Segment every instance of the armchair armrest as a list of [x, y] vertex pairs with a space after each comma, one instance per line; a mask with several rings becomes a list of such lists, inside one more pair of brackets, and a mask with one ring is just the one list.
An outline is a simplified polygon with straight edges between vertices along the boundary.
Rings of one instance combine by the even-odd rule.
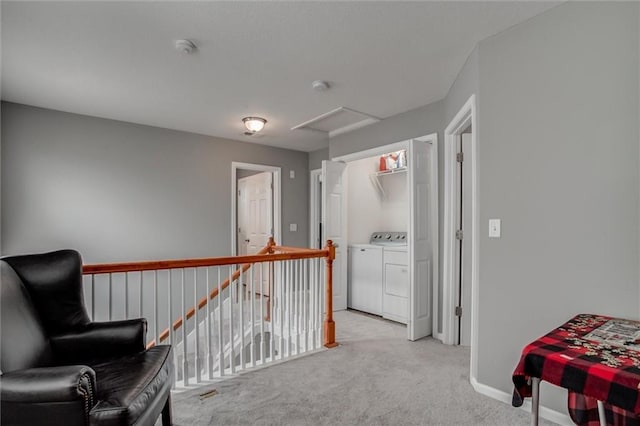
[[63, 364], [73, 364], [104, 359], [111, 359], [137, 353], [145, 350], [145, 343], [147, 324], [146, 319], [133, 319], [129, 320], [104, 322], [92, 322], [81, 330], [51, 337], [51, 344], [56, 360]]
[[89, 414], [96, 401], [96, 378], [94, 370], [89, 367], [81, 365], [70, 365], [17, 370], [0, 375], [0, 423], [8, 425], [22, 425], [45, 424], [59, 426], [77, 426], [89, 424]]
[[93, 404], [95, 393], [95, 372], [90, 367], [79, 365], [64, 366], [49, 367], [18, 370], [3, 374], [0, 378], [0, 400], [4, 403], [8, 402], [21, 403], [47, 403], [75, 401], [86, 398], [89, 410]]

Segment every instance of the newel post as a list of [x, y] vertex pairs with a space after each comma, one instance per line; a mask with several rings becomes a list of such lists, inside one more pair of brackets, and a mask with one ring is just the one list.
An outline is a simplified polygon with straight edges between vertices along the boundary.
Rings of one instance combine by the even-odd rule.
[[335, 258], [335, 247], [333, 244], [332, 240], [327, 240], [325, 250], [328, 251], [328, 255], [325, 259], [326, 265], [326, 311], [324, 325], [324, 347], [331, 348], [338, 346], [335, 340], [335, 324], [333, 320], [333, 307], [332, 284], [332, 274], [333, 262]]
[[275, 241], [273, 237], [274, 236], [270, 236], [268, 240], [267, 245], [268, 248], [267, 253], [272, 254], [274, 253], [274, 248], [276, 245]]
[[[268, 267], [268, 281], [267, 286], [268, 296], [268, 302], [266, 308], [265, 321], [269, 322], [271, 318], [271, 309], [272, 301], [271, 296], [274, 291], [273, 287], [274, 281], [274, 267], [273, 262], [269, 262]], [[267, 247], [267, 254], [274, 254], [275, 251], [274, 248], [276, 244], [273, 236], [270, 236], [268, 240]], [[260, 267], [262, 268], [262, 263]], [[261, 287], [262, 289], [262, 282]]]

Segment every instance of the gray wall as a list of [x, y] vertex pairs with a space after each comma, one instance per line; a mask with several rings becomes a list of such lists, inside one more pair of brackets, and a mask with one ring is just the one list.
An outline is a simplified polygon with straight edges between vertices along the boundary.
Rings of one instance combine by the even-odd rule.
[[262, 173], [261, 171], [257, 170], [240, 169], [236, 169], [236, 176], [237, 180], [247, 177]]
[[[282, 166], [282, 228], [284, 244], [306, 246], [308, 242], [308, 157], [306, 153], [127, 123], [72, 114], [9, 103], [2, 103], [2, 254], [10, 254], [45, 251], [65, 247], [78, 248], [87, 263], [149, 259], [180, 258], [227, 255], [231, 250], [231, 161]], [[298, 232], [289, 232], [288, 223], [298, 223]], [[290, 179], [288, 172], [296, 170], [296, 179]]]
[[471, 95], [476, 94], [476, 106], [479, 102], [479, 86], [478, 63], [478, 50], [476, 47], [468, 57], [463, 67], [460, 71], [455, 81], [449, 90], [444, 101], [444, 127], [446, 127], [460, 110], [467, 101]]
[[322, 167], [322, 160], [329, 160], [329, 148], [325, 148], [320, 150], [314, 151], [309, 153], [309, 171], [319, 169]]
[[[639, 139], [640, 52], [638, 26], [640, 12], [638, 3], [580, 3], [566, 3], [480, 43], [470, 56], [444, 100], [330, 139], [330, 158], [437, 131], [440, 143], [440, 215], [442, 221], [443, 130], [472, 93], [476, 95], [478, 148], [480, 233], [479, 276], [479, 382], [510, 394], [512, 390], [511, 374], [524, 345], [582, 311], [637, 318], [640, 310], [638, 229], [640, 224]], [[566, 392], [543, 386], [542, 404], [566, 413]], [[489, 240], [486, 231], [489, 217], [503, 219], [503, 238]]]
[[353, 153], [437, 132], [443, 130], [442, 119], [443, 103], [440, 101], [396, 115], [360, 129], [334, 137], [329, 142], [329, 157], [334, 158]]
[[[512, 389], [511, 373], [525, 344], [582, 311], [638, 319], [639, 308], [638, 237], [639, 216], [638, 51], [638, 3], [610, 3], [568, 2], [479, 44], [480, 117], [479, 150], [480, 247], [479, 266], [479, 382], [510, 393]], [[566, 392], [547, 392], [543, 389], [542, 400], [545, 405], [562, 412], [566, 406]], [[489, 218], [502, 218], [502, 239], [488, 239], [486, 231]]]

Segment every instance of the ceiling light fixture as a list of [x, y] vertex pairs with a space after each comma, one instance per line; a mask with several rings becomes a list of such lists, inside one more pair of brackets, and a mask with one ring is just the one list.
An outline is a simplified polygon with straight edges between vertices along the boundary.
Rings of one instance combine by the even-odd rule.
[[264, 127], [267, 121], [266, 119], [259, 117], [246, 117], [242, 119], [242, 120], [247, 130], [246, 134], [251, 135], [261, 131]]

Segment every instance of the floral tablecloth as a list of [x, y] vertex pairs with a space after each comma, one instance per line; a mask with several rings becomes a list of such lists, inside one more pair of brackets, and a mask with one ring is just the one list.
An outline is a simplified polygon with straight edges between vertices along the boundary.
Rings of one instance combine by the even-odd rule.
[[[586, 426], [599, 426], [597, 400], [605, 402], [607, 424], [619, 426], [640, 426], [640, 340], [630, 336], [635, 328], [640, 335], [640, 322], [589, 314], [579, 314], [566, 323], [528, 345], [523, 349], [521, 358], [513, 373], [514, 391], [512, 405], [518, 407], [522, 405], [525, 397], [531, 397], [530, 377], [536, 377], [569, 390], [568, 402], [569, 414], [576, 424]], [[621, 335], [615, 333], [621, 330]]]

